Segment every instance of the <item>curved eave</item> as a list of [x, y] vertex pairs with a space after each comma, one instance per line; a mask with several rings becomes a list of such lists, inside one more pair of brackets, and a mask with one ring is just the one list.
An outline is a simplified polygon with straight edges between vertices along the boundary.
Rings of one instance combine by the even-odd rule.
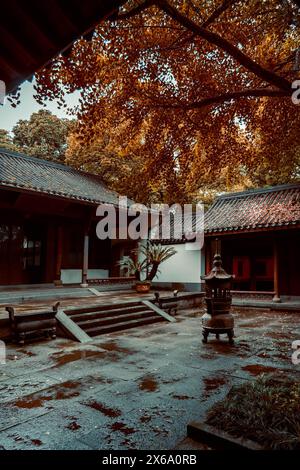
[[118, 204], [102, 200], [93, 200], [89, 198], [86, 198], [68, 194], [62, 192], [52, 191], [48, 191], [42, 188], [38, 188], [34, 187], [29, 188], [29, 187], [21, 184], [5, 183], [0, 182], [0, 188], [8, 189], [13, 190], [18, 190], [23, 193], [34, 195], [39, 195], [57, 199], [67, 200], [71, 200], [75, 202], [82, 203], [90, 205], [110, 204], [117, 208], [119, 207]]
[[293, 221], [277, 223], [267, 224], [262, 224], [254, 226], [229, 227], [214, 229], [205, 229], [205, 236], [210, 236], [223, 235], [241, 233], [264, 232], [268, 231], [279, 230], [287, 228], [300, 228], [300, 220], [298, 221]]
[[1, 45], [0, 56], [0, 80], [5, 81], [7, 93], [14, 91], [24, 80], [31, 78], [33, 74], [39, 70], [59, 54], [67, 51], [76, 39], [89, 34], [100, 21], [110, 16], [119, 6], [123, 4], [126, 0], [75, 0], [68, 2], [61, 0], [49, 0], [45, 1], [37, 0], [16, 0], [1, 2], [0, 29], [0, 41]]

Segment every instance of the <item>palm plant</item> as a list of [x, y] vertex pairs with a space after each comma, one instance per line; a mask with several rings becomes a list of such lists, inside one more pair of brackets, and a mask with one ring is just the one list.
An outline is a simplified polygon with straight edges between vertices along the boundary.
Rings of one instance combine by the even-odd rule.
[[[131, 257], [129, 256], [123, 257], [119, 264], [122, 268], [126, 268], [130, 274], [135, 275], [136, 280], [141, 282], [141, 276], [144, 272], [146, 275], [145, 281], [152, 281], [156, 275], [159, 271], [159, 267], [161, 263], [162, 263], [174, 255], [177, 251], [172, 247], [165, 247], [160, 244], [151, 242], [146, 246], [144, 245], [138, 249], [132, 250], [133, 256]], [[141, 261], [141, 254], [144, 257]]]
[[152, 281], [155, 277], [159, 270], [159, 265], [174, 255], [175, 255], [176, 251], [173, 247], [161, 246], [163, 245], [155, 243], [151, 243], [147, 246], [142, 246], [140, 251], [145, 257], [148, 261], [148, 267], [147, 280]]
[[[138, 259], [135, 253], [133, 253], [135, 256], [132, 257], [128, 256], [124, 256], [118, 263], [121, 268], [121, 269], [125, 269], [128, 271], [129, 275], [134, 275], [137, 281], [141, 281], [141, 275], [147, 268], [147, 259], [145, 259], [141, 261]], [[133, 250], [133, 252], [137, 251]]]

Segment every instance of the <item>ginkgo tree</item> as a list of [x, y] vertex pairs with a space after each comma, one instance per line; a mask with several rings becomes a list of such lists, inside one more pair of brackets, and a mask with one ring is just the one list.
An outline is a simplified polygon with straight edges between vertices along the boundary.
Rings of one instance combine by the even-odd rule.
[[56, 99], [63, 107], [65, 95], [79, 89], [81, 95], [80, 104], [76, 109], [78, 124], [69, 142], [67, 157], [73, 165], [101, 172], [99, 161], [99, 148], [103, 158], [111, 156], [124, 164], [125, 177], [120, 179], [124, 191], [139, 201], [190, 202], [217, 191], [288, 182], [299, 179], [300, 153], [300, 108], [291, 101], [292, 84], [300, 75], [295, 65], [300, 39], [300, 5], [296, 0], [142, 0], [126, 2], [113, 16], [100, 23], [91, 36], [78, 39], [69, 53], [58, 57], [37, 74], [36, 96], [38, 100]]

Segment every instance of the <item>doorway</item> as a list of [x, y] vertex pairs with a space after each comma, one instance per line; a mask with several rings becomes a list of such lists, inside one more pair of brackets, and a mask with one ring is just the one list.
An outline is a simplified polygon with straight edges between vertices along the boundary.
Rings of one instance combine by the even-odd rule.
[[45, 269], [46, 247], [46, 228], [43, 223], [35, 221], [31, 221], [24, 224], [22, 254], [22, 267], [24, 279], [23, 283], [34, 284], [41, 283], [44, 279]]

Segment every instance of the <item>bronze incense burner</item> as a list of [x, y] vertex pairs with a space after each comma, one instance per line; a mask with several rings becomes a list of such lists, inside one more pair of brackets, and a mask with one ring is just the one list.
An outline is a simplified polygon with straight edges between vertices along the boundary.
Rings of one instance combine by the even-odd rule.
[[210, 333], [215, 334], [218, 340], [220, 334], [228, 334], [229, 344], [233, 344], [234, 330], [234, 319], [230, 311], [232, 300], [231, 292], [230, 291], [232, 283], [233, 275], [227, 273], [222, 266], [222, 260], [220, 254], [215, 254], [214, 256], [213, 267], [209, 274], [200, 277], [205, 281], [205, 290], [206, 312], [202, 317], [202, 326], [203, 342], [206, 343]]

